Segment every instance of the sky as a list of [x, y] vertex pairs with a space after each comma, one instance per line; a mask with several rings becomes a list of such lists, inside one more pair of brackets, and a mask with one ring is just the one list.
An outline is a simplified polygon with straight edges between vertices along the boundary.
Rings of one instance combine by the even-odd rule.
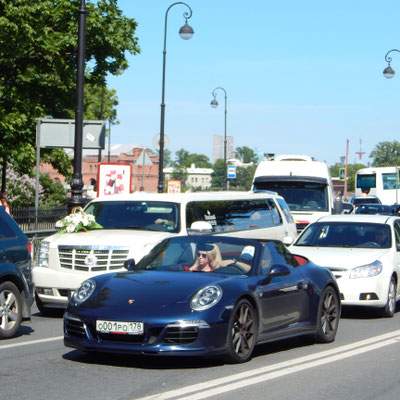
[[[250, 0], [187, 0], [193, 13], [188, 22], [196, 32], [190, 40], [182, 40], [178, 33], [185, 20], [182, 14], [189, 9], [178, 3], [168, 11], [166, 44], [165, 115], [165, 133], [172, 156], [183, 147], [191, 153], [206, 154], [212, 163], [213, 134], [224, 135], [224, 92], [217, 90], [218, 108], [211, 108], [212, 92], [216, 87], [223, 87], [227, 94], [227, 136], [233, 136], [234, 148], [245, 146], [274, 154], [305, 154], [333, 166], [345, 157], [348, 143], [348, 162], [368, 164], [371, 152], [379, 142], [399, 140], [400, 124], [400, 53], [394, 51], [391, 66], [398, 74], [392, 79], [385, 79], [382, 73], [386, 67], [385, 54], [392, 49], [400, 48], [400, 1], [387, 0], [383, 3], [375, 0], [288, 0], [284, 1]], [[138, 22], [136, 34], [142, 52], [137, 56], [127, 55], [129, 67], [122, 75], [107, 77], [107, 86], [116, 90], [119, 103], [117, 109], [119, 124], [111, 127], [111, 143], [138, 144], [154, 149], [154, 138], [160, 130], [165, 12], [174, 1], [158, 0], [117, 0], [124, 15]], [[359, 151], [365, 152], [360, 161]]]

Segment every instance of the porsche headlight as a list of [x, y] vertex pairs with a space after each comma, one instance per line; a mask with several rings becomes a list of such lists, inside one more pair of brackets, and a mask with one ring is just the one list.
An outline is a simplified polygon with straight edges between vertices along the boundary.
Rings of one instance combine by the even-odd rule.
[[81, 285], [74, 293], [72, 297], [74, 302], [78, 305], [82, 303], [88, 299], [93, 293], [96, 287], [96, 284], [94, 280], [90, 279], [85, 281], [81, 284]]
[[370, 264], [357, 267], [352, 270], [350, 274], [350, 279], [362, 278], [366, 278], [375, 276], [381, 273], [382, 271], [382, 264], [381, 262], [377, 260]]
[[222, 295], [222, 290], [219, 286], [215, 285], [211, 285], [206, 287], [205, 287], [198, 291], [193, 297], [191, 301], [191, 308], [196, 311], [202, 311], [207, 309], [213, 306], [221, 299]]

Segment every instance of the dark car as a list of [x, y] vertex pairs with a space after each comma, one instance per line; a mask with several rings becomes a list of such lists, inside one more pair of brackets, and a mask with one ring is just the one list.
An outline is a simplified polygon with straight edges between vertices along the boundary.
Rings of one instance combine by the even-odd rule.
[[381, 204], [381, 201], [377, 196], [373, 195], [367, 195], [365, 196], [354, 196], [349, 199], [349, 202], [355, 206], [357, 206], [361, 204]]
[[[66, 346], [87, 351], [93, 351], [150, 355], [185, 355], [198, 356], [223, 355], [230, 362], [245, 362], [250, 358], [256, 344], [299, 335], [318, 342], [332, 342], [335, 338], [339, 321], [341, 306], [337, 284], [331, 272], [313, 264], [308, 259], [291, 254], [281, 241], [245, 239], [222, 236], [205, 235], [176, 237], [162, 241], [135, 266], [133, 259], [125, 261], [128, 271], [99, 275], [83, 282], [73, 295], [64, 315], [64, 342]], [[208, 267], [201, 263], [210, 262]]]
[[357, 214], [370, 214], [389, 215], [395, 215], [397, 207], [392, 206], [394, 205], [371, 204], [360, 204], [355, 208], [354, 213]]
[[17, 332], [21, 324], [22, 320], [30, 320], [31, 316], [31, 309], [34, 299], [34, 291], [31, 274], [31, 244], [11, 216], [7, 214], [4, 207], [0, 207], [0, 338], [8, 338], [14, 336]]

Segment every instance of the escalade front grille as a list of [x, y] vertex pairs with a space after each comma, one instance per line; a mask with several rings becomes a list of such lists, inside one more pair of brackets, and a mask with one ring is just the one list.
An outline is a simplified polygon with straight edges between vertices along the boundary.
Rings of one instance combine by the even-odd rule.
[[61, 267], [72, 270], [88, 272], [98, 272], [115, 270], [123, 268], [123, 265], [129, 253], [129, 249], [125, 247], [75, 246], [59, 246], [58, 249], [59, 262]]

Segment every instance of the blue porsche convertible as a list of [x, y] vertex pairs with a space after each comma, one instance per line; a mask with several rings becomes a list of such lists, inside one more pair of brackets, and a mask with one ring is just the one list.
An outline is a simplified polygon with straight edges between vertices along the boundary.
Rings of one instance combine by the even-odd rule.
[[64, 316], [64, 344], [69, 347], [90, 351], [155, 355], [184, 355], [199, 356], [222, 355], [230, 362], [244, 362], [249, 360], [256, 344], [299, 335], [318, 342], [332, 342], [335, 338], [340, 317], [341, 307], [338, 288], [334, 277], [329, 271], [313, 264], [304, 257], [293, 255], [280, 241], [272, 241], [233, 238], [225, 236], [200, 235], [176, 237], [162, 241], [136, 265], [132, 259], [125, 262], [126, 271], [99, 275], [83, 282], [73, 295]]

